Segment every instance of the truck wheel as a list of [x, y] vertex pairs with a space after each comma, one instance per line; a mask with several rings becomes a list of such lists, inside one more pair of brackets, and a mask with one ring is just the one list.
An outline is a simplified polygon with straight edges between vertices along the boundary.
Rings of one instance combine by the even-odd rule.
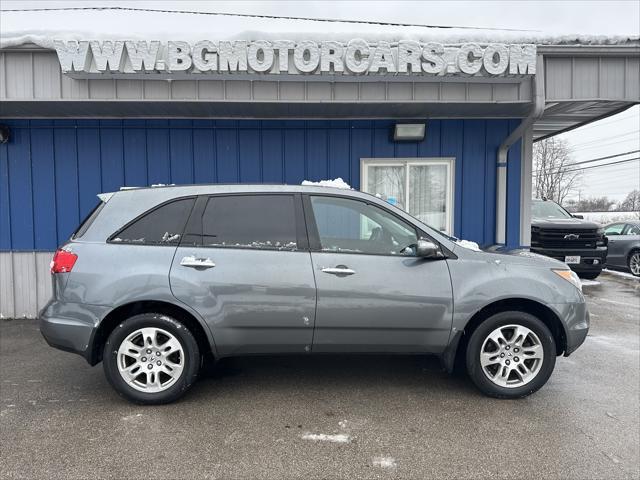
[[497, 398], [508, 399], [525, 397], [536, 391], [546, 383], [554, 369], [556, 358], [556, 348], [554, 338], [545, 324], [533, 315], [517, 311], [508, 311], [493, 315], [480, 324], [472, 334], [469, 340], [466, 356], [467, 371], [475, 385], [486, 395]]
[[630, 271], [634, 276], [640, 276], [640, 250], [635, 250], [629, 255], [627, 264]]
[[172, 402], [184, 394], [196, 380], [200, 364], [200, 355], [197, 343], [191, 332], [183, 325], [171, 317], [155, 313], [146, 313], [131, 317], [117, 326], [110, 335], [104, 347], [103, 364], [106, 377], [114, 389], [122, 396], [137, 404], [162, 404]]

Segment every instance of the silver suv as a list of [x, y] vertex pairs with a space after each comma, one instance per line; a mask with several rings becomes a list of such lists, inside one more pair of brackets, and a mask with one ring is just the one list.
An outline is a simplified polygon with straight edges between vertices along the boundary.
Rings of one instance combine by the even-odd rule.
[[101, 201], [68, 242], [57, 251], [52, 262], [53, 297], [40, 314], [40, 330], [51, 346], [81, 354], [92, 366], [102, 361], [107, 379], [122, 396], [141, 404], [158, 404], [176, 400], [193, 384], [205, 359], [254, 354], [382, 353], [437, 354], [448, 371], [464, 363], [472, 380], [484, 394], [500, 398], [526, 397], [544, 385], [554, 369], [556, 356], [571, 354], [585, 339], [590, 323], [579, 279], [564, 263], [524, 251], [492, 253], [471, 249], [467, 243], [448, 237], [382, 200], [361, 192], [323, 187], [247, 185], [198, 185], [135, 189], [99, 195]]

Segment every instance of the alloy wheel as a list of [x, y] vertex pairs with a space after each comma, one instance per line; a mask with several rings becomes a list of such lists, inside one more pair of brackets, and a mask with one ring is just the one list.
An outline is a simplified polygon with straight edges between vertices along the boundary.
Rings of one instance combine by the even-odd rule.
[[631, 271], [632, 274], [636, 276], [640, 276], [640, 252], [634, 252], [631, 256], [629, 260], [629, 267]]
[[147, 393], [155, 393], [163, 391], [172, 386], [180, 377], [184, 369], [185, 357], [182, 345], [174, 335], [163, 329], [151, 327], [146, 327], [135, 331], [125, 338], [118, 349], [117, 358], [118, 371], [124, 380], [134, 389]]
[[543, 346], [538, 336], [530, 329], [521, 325], [512, 324], [499, 327], [492, 331], [483, 342], [480, 354], [480, 362], [483, 372], [491, 382], [501, 387], [512, 388], [520, 387], [532, 381], [540, 371], [544, 358]]

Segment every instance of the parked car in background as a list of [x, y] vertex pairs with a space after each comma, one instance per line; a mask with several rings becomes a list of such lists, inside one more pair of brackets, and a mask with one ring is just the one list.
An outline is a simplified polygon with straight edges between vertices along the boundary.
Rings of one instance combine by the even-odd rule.
[[581, 277], [587, 279], [595, 279], [606, 265], [607, 259], [607, 239], [604, 235], [604, 229], [597, 223], [586, 221], [579, 215], [573, 215], [557, 203], [546, 199], [532, 199], [531, 239], [531, 251], [543, 255], [551, 257], [564, 262]]
[[608, 248], [607, 265], [619, 268], [627, 269], [635, 276], [640, 276], [640, 220], [635, 221], [617, 222], [605, 226], [604, 231], [608, 239]]
[[40, 314], [40, 331], [52, 346], [81, 354], [93, 366], [102, 360], [108, 381], [121, 395], [137, 403], [165, 403], [179, 398], [194, 382], [204, 358], [262, 354], [383, 353], [430, 354], [439, 355], [447, 369], [452, 371], [456, 357], [464, 363], [472, 380], [484, 394], [500, 398], [519, 398], [533, 393], [545, 384], [553, 371], [557, 355], [569, 355], [583, 343], [589, 329], [589, 317], [578, 276], [563, 263], [520, 250], [498, 254], [469, 249], [377, 197], [356, 191], [322, 187], [247, 185], [202, 185], [136, 189], [101, 195], [101, 203], [66, 244], [57, 251], [52, 262], [53, 297]]

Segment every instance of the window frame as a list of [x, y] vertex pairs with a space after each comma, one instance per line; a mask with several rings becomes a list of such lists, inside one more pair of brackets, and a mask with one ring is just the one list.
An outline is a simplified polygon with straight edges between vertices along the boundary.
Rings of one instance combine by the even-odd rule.
[[[274, 252], [288, 252], [292, 253], [309, 251], [309, 242], [304, 220], [301, 194], [293, 192], [227, 192], [223, 193], [199, 195], [183, 233], [181, 237], [180, 246], [198, 248], [221, 249], [244, 250]], [[294, 208], [294, 217], [297, 247], [295, 250], [272, 248], [262, 248], [246, 246], [224, 245], [205, 245], [203, 231], [203, 218], [208, 202], [212, 199], [218, 197], [231, 197], [234, 196], [242, 196], [246, 197], [263, 196], [285, 196], [292, 197]], [[188, 242], [184, 239], [198, 236], [197, 240]]]
[[[448, 177], [447, 186], [447, 192], [445, 200], [445, 207], [447, 208], [446, 223], [447, 230], [443, 232], [448, 235], [455, 235], [454, 229], [455, 223], [455, 157], [400, 157], [396, 158], [392, 157], [379, 158], [360, 158], [360, 164], [361, 192], [368, 193], [374, 195], [376, 192], [368, 192], [366, 189], [368, 184], [369, 166], [392, 167], [404, 166], [406, 170], [405, 175], [405, 194], [404, 205], [409, 205], [410, 166], [437, 165], [446, 165]], [[407, 211], [408, 214], [413, 215], [412, 213]]]
[[[128, 222], [109, 236], [106, 243], [110, 244], [119, 245], [151, 246], [170, 247], [177, 247], [182, 243], [184, 232], [197, 204], [197, 195], [189, 195], [185, 196], [172, 198], [152, 207]], [[114, 241], [121, 233], [138, 221], [157, 210], [171, 203], [189, 199], [193, 199], [195, 200], [188, 215], [186, 217], [180, 231], [180, 240], [176, 243], [172, 244], [168, 243], [132, 242]]]
[[630, 231], [632, 228], [636, 228], [640, 230], [640, 226], [637, 225], [632, 223], [626, 223], [622, 235], [627, 235], [631, 236], [640, 235], [640, 233], [636, 234], [637, 233], [630, 233]]
[[316, 253], [321, 253], [345, 255], [361, 255], [390, 257], [402, 259], [413, 258], [417, 259], [420, 257], [412, 257], [399, 254], [391, 254], [360, 252], [353, 252], [327, 251], [322, 249], [322, 247], [311, 200], [311, 197], [322, 197], [339, 198], [359, 202], [371, 207], [380, 209], [414, 230], [418, 240], [424, 239], [432, 242], [438, 246], [444, 256], [441, 258], [457, 258], [452, 252], [447, 249], [438, 241], [418, 226], [389, 209], [375, 203], [359, 198], [345, 195], [326, 193], [304, 193], [302, 197], [305, 221], [309, 243], [309, 251]]

